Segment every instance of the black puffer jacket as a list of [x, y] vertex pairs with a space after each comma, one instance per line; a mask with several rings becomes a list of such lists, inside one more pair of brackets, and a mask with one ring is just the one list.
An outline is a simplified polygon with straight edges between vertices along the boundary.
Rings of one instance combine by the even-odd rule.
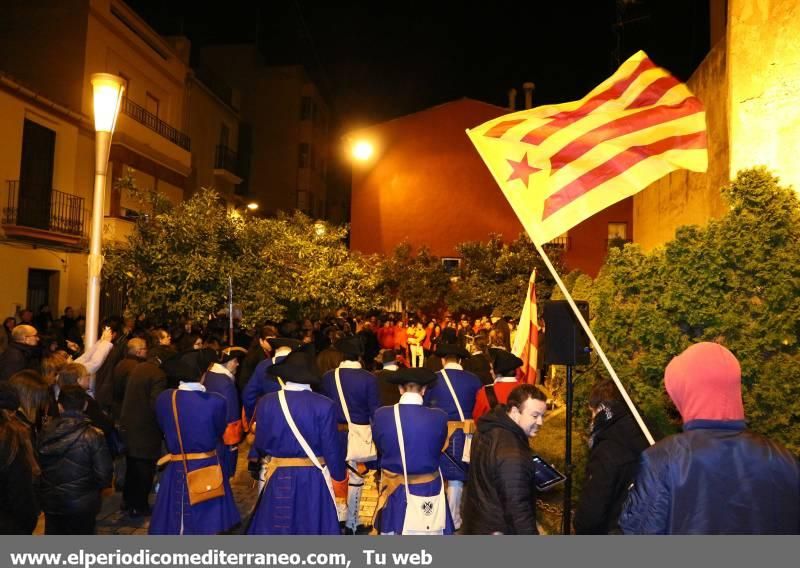
[[602, 412], [595, 418], [587, 470], [586, 480], [582, 489], [574, 521], [576, 534], [606, 534], [620, 532], [618, 521], [620, 512], [636, 473], [641, 453], [648, 447], [647, 441], [624, 403], [613, 403], [611, 407], [612, 416], [609, 418]]
[[536, 492], [534, 482], [535, 471], [528, 439], [522, 429], [509, 418], [504, 408], [500, 406], [493, 411], [483, 416], [478, 423], [478, 434], [473, 438], [468, 484], [465, 492], [464, 519], [463, 527], [465, 534], [538, 534], [535, 512]]
[[39, 443], [39, 461], [42, 472], [41, 485], [41, 499], [45, 513], [65, 515], [95, 513], [99, 511], [101, 502], [100, 491], [111, 484], [113, 470], [110, 454], [102, 432], [91, 425], [90, 419], [82, 413], [74, 412], [65, 412], [62, 416], [48, 424], [41, 433]]

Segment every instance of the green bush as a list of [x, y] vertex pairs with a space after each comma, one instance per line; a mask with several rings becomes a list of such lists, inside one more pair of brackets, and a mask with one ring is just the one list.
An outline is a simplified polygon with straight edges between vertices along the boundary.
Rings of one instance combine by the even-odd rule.
[[[793, 189], [779, 185], [778, 180], [763, 168], [741, 171], [734, 182], [721, 190], [731, 209], [726, 215], [702, 228], [691, 226], [678, 229], [674, 240], [646, 255], [637, 245], [627, 245], [621, 250], [611, 250], [606, 263], [587, 294], [594, 315], [592, 327], [629, 394], [656, 432], [666, 434], [677, 429], [676, 415], [663, 389], [663, 372], [670, 359], [697, 341], [718, 341], [730, 349], [739, 359], [742, 369], [746, 413], [750, 428], [782, 443], [795, 452], [800, 451], [800, 357], [797, 346], [800, 323], [800, 203]], [[578, 398], [588, 389], [579, 388]]]

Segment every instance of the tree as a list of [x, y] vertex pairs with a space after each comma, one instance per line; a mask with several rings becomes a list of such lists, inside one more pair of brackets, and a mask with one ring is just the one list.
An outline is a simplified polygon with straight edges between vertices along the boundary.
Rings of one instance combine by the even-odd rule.
[[[499, 307], [507, 316], [515, 316], [521, 313], [525, 298], [531, 273], [535, 267], [537, 271], [537, 298], [541, 301], [549, 299], [555, 282], [530, 239], [523, 233], [514, 241], [507, 244], [503, 243], [501, 235], [493, 234], [487, 242], [474, 241], [460, 244], [457, 249], [462, 259], [458, 280], [454, 283], [447, 297], [448, 307], [454, 312], [487, 312]], [[557, 270], [562, 270], [562, 250], [553, 246], [545, 245], [546, 251]]]
[[800, 354], [797, 349], [800, 326], [800, 202], [792, 189], [778, 185], [778, 180], [762, 168], [740, 171], [734, 183], [721, 190], [731, 209], [726, 215], [702, 228], [694, 226], [679, 228], [673, 241], [647, 255], [637, 245], [627, 245], [621, 250], [612, 250], [588, 296], [595, 314], [592, 328], [627, 389], [644, 414], [665, 432], [674, 427], [675, 414], [663, 389], [663, 372], [669, 360], [694, 342], [717, 341], [729, 348], [741, 362], [745, 405], [750, 427], [787, 445], [792, 451], [800, 452], [800, 431], [794, 426], [800, 422]]
[[242, 310], [244, 323], [248, 325], [270, 319], [309, 316], [342, 306], [364, 309], [370, 307], [377, 279], [367, 260], [359, 255], [350, 253], [344, 243], [346, 228], [315, 221], [300, 213], [267, 219], [229, 213], [215, 191], [203, 189], [190, 198], [173, 207], [149, 192], [140, 192], [129, 178], [124, 178], [118, 183], [139, 198], [152, 214], [143, 215], [136, 222], [135, 229], [125, 246], [107, 246], [104, 275], [107, 280], [123, 284], [128, 291], [128, 307], [132, 312], [143, 313], [164, 321], [185, 316], [202, 320], [226, 306], [228, 278], [232, 278], [235, 302]]
[[443, 267], [439, 258], [431, 254], [427, 247], [421, 247], [415, 255], [409, 242], [403, 242], [396, 246], [391, 256], [382, 260], [376, 259], [378, 279], [378, 289], [384, 298], [390, 301], [394, 299], [401, 301], [404, 310], [420, 310], [429, 312], [440, 309], [450, 285], [450, 277]]

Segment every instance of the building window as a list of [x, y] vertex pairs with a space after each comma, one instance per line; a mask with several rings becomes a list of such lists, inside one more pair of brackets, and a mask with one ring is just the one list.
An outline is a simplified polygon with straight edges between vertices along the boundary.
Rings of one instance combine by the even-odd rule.
[[300, 120], [313, 120], [315, 107], [314, 102], [312, 97], [306, 96], [301, 97], [301, 107]]
[[310, 164], [310, 145], [307, 143], [300, 143], [298, 150], [298, 168], [308, 168]]
[[607, 245], [609, 248], [616, 247], [620, 248], [630, 241], [628, 237], [627, 224], [626, 222], [608, 222]]
[[441, 261], [444, 269], [447, 273], [452, 274], [457, 274], [460, 268], [462, 259], [455, 257], [445, 257], [441, 259]]
[[152, 93], [146, 92], [146, 103], [145, 107], [147, 111], [154, 115], [154, 116], [159, 117], [160, 107], [160, 100], [151, 94]]

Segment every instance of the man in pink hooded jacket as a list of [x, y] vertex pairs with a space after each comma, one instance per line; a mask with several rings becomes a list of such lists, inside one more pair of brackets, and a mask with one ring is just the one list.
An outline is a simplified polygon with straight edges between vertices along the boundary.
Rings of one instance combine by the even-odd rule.
[[741, 372], [739, 363], [731, 352], [719, 344], [706, 342], [693, 345], [671, 361], [665, 372], [665, 387], [683, 419], [683, 433], [667, 437], [642, 453], [640, 469], [621, 514], [620, 525], [626, 534], [800, 534], [800, 467], [795, 457], [781, 446], [746, 429], [741, 390]]

